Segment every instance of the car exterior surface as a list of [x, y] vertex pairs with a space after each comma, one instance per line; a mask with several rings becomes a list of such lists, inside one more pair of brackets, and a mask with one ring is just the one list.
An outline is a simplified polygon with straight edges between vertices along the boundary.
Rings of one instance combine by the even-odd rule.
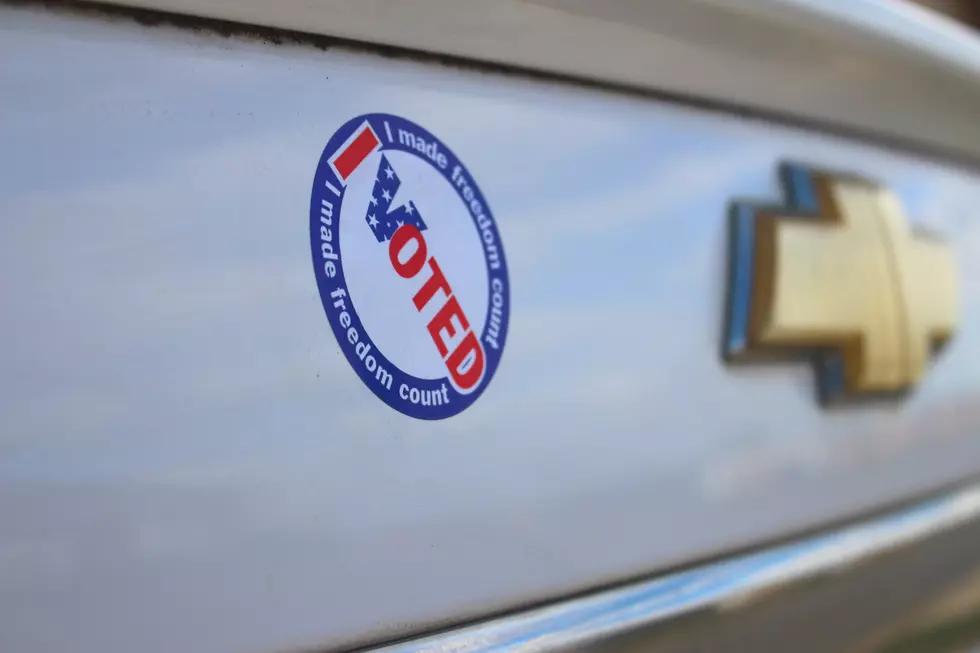
[[[980, 470], [980, 322], [979, 259], [980, 43], [966, 31], [917, 10], [882, 2], [609, 3], [558, 1], [460, 4], [429, 2], [236, 3], [2, 4], [0, 13], [0, 334], [0, 651], [329, 651], [388, 646], [410, 650], [564, 650], [619, 638], [770, 589], [928, 540], [932, 553], [853, 582], [881, 593], [879, 577], [955, 558], [955, 572], [920, 578], [930, 596], [975, 567], [976, 476]], [[903, 395], [828, 407], [819, 404], [815, 371], [800, 357], [732, 366], [721, 353], [730, 283], [729, 213], [733, 204], [785, 205], [778, 169], [787, 162], [868, 180], [893, 194], [910, 226], [941, 236], [955, 266], [956, 328]], [[425, 157], [456, 156], [465, 176], [444, 165], [448, 184], [480, 194], [506, 261], [508, 320], [500, 360], [466, 409], [438, 418], [381, 399], [357, 363], [358, 351], [327, 269], [325, 189], [346, 177], [336, 151], [364, 118], [381, 139], [395, 117], [428, 134]], [[364, 329], [403, 324], [394, 307], [371, 300], [382, 270], [364, 264], [358, 298]], [[911, 597], [835, 638], [809, 640], [816, 651], [848, 647], [914, 606]], [[646, 599], [672, 582], [687, 603], [666, 611]], [[436, 252], [437, 220], [421, 183], [414, 203], [431, 223], [426, 236]], [[492, 282], [472, 304], [490, 326], [496, 289]], [[469, 245], [450, 231], [437, 255], [445, 262]], [[777, 650], [787, 640], [762, 638], [756, 648]], [[741, 622], [780, 620], [764, 611]]]

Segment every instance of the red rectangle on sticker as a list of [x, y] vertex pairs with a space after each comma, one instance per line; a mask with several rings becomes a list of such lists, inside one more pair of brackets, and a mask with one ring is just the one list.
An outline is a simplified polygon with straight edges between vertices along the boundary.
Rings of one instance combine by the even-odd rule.
[[347, 179], [350, 175], [375, 149], [380, 143], [370, 126], [366, 125], [361, 132], [333, 161], [334, 167], [343, 180]]

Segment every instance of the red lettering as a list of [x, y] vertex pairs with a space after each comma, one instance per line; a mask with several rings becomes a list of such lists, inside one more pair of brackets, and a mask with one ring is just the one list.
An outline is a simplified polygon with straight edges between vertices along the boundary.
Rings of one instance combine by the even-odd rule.
[[456, 316], [462, 330], [469, 330], [469, 324], [455, 296], [450, 296], [446, 303], [442, 306], [429, 323], [427, 328], [442, 357], [446, 357], [448, 350], [441, 332], [445, 330], [450, 339], [458, 332], [451, 319]]
[[428, 278], [412, 299], [418, 311], [422, 310], [434, 296], [437, 290], [442, 289], [448, 298], [452, 293], [451, 287], [442, 272], [434, 257], [431, 257], [428, 262], [433, 274]]
[[[396, 230], [392, 236], [389, 245], [389, 257], [394, 270], [402, 277], [407, 279], [413, 277], [419, 273], [424, 265], [427, 254], [427, 248], [425, 240], [418, 228], [409, 224], [405, 224]], [[415, 250], [404, 264], [399, 258], [405, 246], [412, 240], [416, 241], [417, 245]]]
[[485, 364], [483, 350], [474, 332], [470, 331], [459, 345], [449, 356], [445, 361], [455, 385], [464, 392], [473, 389], [482, 378]]
[[361, 132], [350, 144], [345, 151], [341, 152], [334, 161], [334, 165], [342, 178], [346, 180], [351, 174], [367, 157], [380, 144], [372, 129], [368, 127]]
[[[433, 299], [437, 291], [442, 290], [447, 299], [428, 323], [427, 328], [431, 337], [446, 365], [455, 386], [463, 392], [471, 391], [483, 377], [485, 362], [485, 354], [460, 305], [435, 258], [431, 256], [428, 260], [431, 273], [413, 297], [413, 302], [419, 312]], [[426, 263], [427, 247], [425, 239], [417, 227], [406, 224], [395, 231], [389, 244], [389, 258], [394, 269], [402, 278], [412, 278], [419, 274]], [[446, 341], [462, 331], [465, 335], [456, 348], [450, 354]], [[402, 254], [411, 241], [416, 241], [415, 251], [403, 262]]]

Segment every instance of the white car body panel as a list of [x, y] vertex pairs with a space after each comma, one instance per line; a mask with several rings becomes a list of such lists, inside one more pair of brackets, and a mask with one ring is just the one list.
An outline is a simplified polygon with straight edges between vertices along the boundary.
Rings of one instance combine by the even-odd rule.
[[[612, 90], [299, 43], [277, 44], [166, 25], [146, 27], [118, 16], [0, 5], [0, 303], [0, 649], [6, 653], [57, 651], [262, 651], [306, 648], [339, 649], [385, 641], [577, 593], [805, 531], [947, 486], [979, 472], [980, 294], [969, 282], [961, 288], [961, 329], [909, 400], [827, 413], [813, 399], [813, 371], [804, 363], [731, 370], [718, 357], [725, 279], [725, 210], [732, 198], [780, 199], [774, 166], [785, 158], [871, 174], [896, 189], [913, 223], [943, 232], [955, 249], [960, 279], [980, 279], [980, 178], [966, 167], [843, 138]], [[423, 423], [391, 411], [363, 386], [341, 354], [323, 312], [311, 265], [308, 225], [311, 180], [326, 140], [346, 119], [372, 110], [403, 114], [438, 134], [466, 163], [493, 207], [507, 253], [513, 294], [509, 342], [493, 384], [471, 408], [449, 420]], [[776, 64], [767, 82], [749, 72], [760, 63], [747, 55], [727, 73], [702, 41], [677, 45], [692, 68], [667, 90], [701, 94], [682, 80], [742, 102], [794, 116], [838, 123], [851, 105], [847, 128], [914, 140], [955, 157], [980, 155], [980, 131], [963, 131], [980, 102], [973, 82], [951, 84], [976, 46], [962, 42], [948, 69], [929, 76], [936, 54], [921, 44], [875, 60], [895, 35], [867, 44], [871, 71], [861, 84], [828, 62], [818, 47]], [[531, 29], [560, 10], [510, 2], [498, 16]], [[905, 58], [937, 94], [913, 99], [896, 76]], [[336, 11], [337, 36], [365, 39], [365, 14]], [[277, 27], [317, 27], [295, 4], [285, 3]], [[222, 3], [221, 18], [259, 21], [257, 4]], [[380, 26], [395, 4], [356, 3]], [[773, 88], [808, 74], [816, 82], [797, 95]], [[436, 17], [469, 15], [435, 2], [416, 5]], [[647, 87], [636, 69], [603, 80]], [[937, 116], [909, 132], [914, 116]], [[439, 28], [450, 44], [462, 35]]]
[[768, 118], [805, 120], [848, 130], [865, 138], [875, 135], [971, 159], [980, 160], [980, 132], [974, 126], [980, 106], [980, 43], [969, 29], [911, 4], [889, 0], [606, 0], [410, 0], [276, 0], [110, 0], [110, 4], [230, 21], [225, 28], [243, 25], [291, 30], [296, 35], [321, 35], [330, 38], [401, 48], [408, 53], [429, 53], [661, 94], [764, 113]]

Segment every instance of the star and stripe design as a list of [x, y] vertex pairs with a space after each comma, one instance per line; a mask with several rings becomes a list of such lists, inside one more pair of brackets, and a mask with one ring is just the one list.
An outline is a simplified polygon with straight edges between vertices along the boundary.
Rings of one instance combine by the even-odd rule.
[[410, 224], [422, 231], [428, 229], [413, 200], [393, 208], [392, 201], [401, 185], [401, 181], [385, 155], [382, 154], [369, 203], [366, 211], [365, 220], [379, 243], [389, 241], [397, 229], [405, 224]]

